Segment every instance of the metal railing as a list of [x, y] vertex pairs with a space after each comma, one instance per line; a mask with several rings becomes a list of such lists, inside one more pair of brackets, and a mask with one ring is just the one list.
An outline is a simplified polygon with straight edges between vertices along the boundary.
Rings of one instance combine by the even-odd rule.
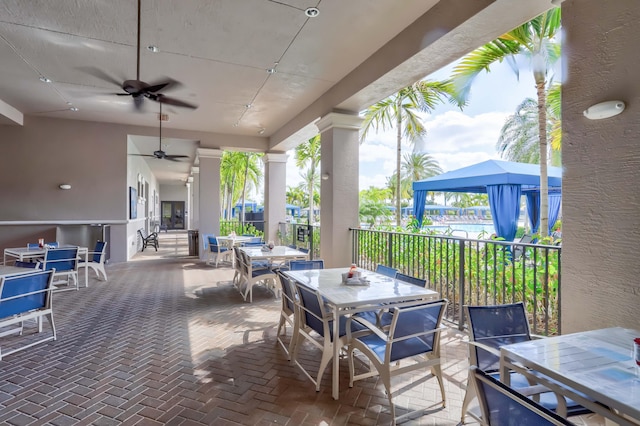
[[403, 273], [428, 280], [426, 285], [450, 301], [446, 318], [457, 324], [460, 329], [465, 328], [464, 305], [490, 305], [524, 301], [533, 333], [548, 335], [560, 334], [561, 247], [494, 240], [477, 240], [444, 235], [429, 235], [379, 231], [356, 228], [352, 229], [353, 249], [352, 261], [364, 269], [374, 270], [378, 264], [394, 267]]
[[294, 246], [300, 249], [308, 250], [310, 254], [310, 259], [315, 259], [320, 257], [320, 226], [310, 225], [299, 223], [290, 223], [280, 222], [279, 224], [278, 237], [281, 245]]

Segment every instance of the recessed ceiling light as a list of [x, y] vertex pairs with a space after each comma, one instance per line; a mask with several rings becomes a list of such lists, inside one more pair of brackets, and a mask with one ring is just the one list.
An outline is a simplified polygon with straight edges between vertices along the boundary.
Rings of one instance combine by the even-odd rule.
[[310, 7], [305, 10], [305, 15], [308, 17], [313, 18], [318, 16], [320, 12], [318, 8], [314, 7]]
[[77, 107], [71, 107], [69, 108], [70, 110], [75, 112], [79, 110]]
[[246, 103], [245, 108], [250, 109], [248, 108], [252, 108], [253, 105], [251, 104], [247, 104]]
[[259, 129], [258, 134], [261, 135], [265, 133], [265, 129], [264, 128], [260, 128], [262, 129]]
[[270, 68], [266, 70], [268, 71], [267, 72], [270, 74], [275, 74], [277, 72], [276, 68]]
[[150, 45], [146, 48], [150, 51], [154, 53], [155, 53], [159, 52], [159, 48], [158, 47], [153, 45]]
[[51, 83], [52, 81], [52, 80], [46, 77], [42, 76], [38, 79], [41, 81], [47, 83]]
[[233, 127], [238, 127], [239, 126], [239, 122], [238, 124], [237, 122], [233, 124]]

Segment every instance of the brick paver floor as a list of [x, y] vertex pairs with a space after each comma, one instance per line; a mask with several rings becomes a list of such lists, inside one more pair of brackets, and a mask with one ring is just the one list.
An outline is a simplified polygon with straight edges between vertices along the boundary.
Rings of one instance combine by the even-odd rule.
[[[15, 425], [118, 425], [345, 425], [389, 424], [388, 403], [381, 384], [376, 378], [364, 380], [349, 389], [347, 362], [341, 359], [340, 400], [331, 399], [331, 380], [329, 370], [325, 373], [320, 392], [316, 393], [314, 387], [287, 358], [275, 339], [280, 303], [271, 292], [260, 287], [254, 289], [254, 304], [245, 303], [231, 283], [233, 271], [227, 264], [216, 269], [188, 256], [186, 234], [162, 232], [159, 252], [149, 248], [129, 262], [109, 265], [107, 283], [91, 277], [89, 288], [54, 294], [54, 314], [58, 341], [42, 344], [0, 360], [0, 424]], [[431, 408], [428, 415], [403, 423], [410, 425], [455, 425], [459, 422], [467, 369], [465, 334], [450, 327], [442, 337], [442, 352], [447, 408], [438, 407], [439, 392], [436, 380], [431, 379], [396, 399], [399, 406]], [[303, 362], [317, 365], [320, 354], [307, 344], [301, 351]], [[3, 348], [11, 346], [17, 337], [5, 337], [0, 342]], [[591, 418], [589, 424], [599, 424], [599, 419]]]

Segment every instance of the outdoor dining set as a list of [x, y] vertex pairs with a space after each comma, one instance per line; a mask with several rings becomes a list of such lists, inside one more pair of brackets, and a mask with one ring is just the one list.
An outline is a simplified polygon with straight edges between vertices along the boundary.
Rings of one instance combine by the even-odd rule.
[[60, 244], [57, 242], [41, 243], [31, 243], [24, 247], [8, 248], [4, 250], [3, 263], [0, 268], [0, 337], [24, 333], [24, 322], [33, 319], [37, 320], [38, 334], [43, 333], [42, 318], [48, 319], [51, 331], [39, 339], [27, 339], [25, 344], [4, 351], [0, 342], [0, 360], [5, 356], [41, 343], [56, 339], [56, 334], [51, 303], [53, 292], [80, 289], [78, 270], [84, 267], [84, 288], [88, 287], [88, 269], [92, 269], [106, 281], [105, 258], [106, 242], [98, 241], [93, 250], [73, 245]]
[[[235, 267], [234, 285], [239, 289], [245, 301], [252, 302], [252, 286], [262, 283], [272, 290], [282, 303], [276, 338], [289, 360], [320, 390], [324, 371], [331, 364], [332, 398], [339, 400], [340, 358], [347, 357], [350, 387], [357, 380], [377, 376], [384, 386], [393, 423], [420, 416], [429, 411], [425, 408], [395, 407], [394, 398], [427, 379], [435, 376], [441, 393], [432, 406], [445, 406], [446, 394], [443, 380], [440, 336], [445, 327], [442, 320], [449, 304], [437, 292], [429, 289], [425, 280], [405, 275], [381, 264], [373, 271], [355, 268], [357, 277], [349, 278], [354, 268], [325, 268], [322, 259], [309, 260], [306, 253], [291, 247], [278, 246], [269, 248], [262, 242], [253, 246], [230, 246], [228, 250]], [[640, 337], [640, 331], [616, 327], [538, 339], [530, 333], [528, 313], [523, 302], [490, 306], [465, 306], [469, 337], [469, 371], [467, 389], [462, 407], [461, 424], [471, 420], [490, 425], [512, 424], [509, 419], [519, 418], [520, 424], [553, 425], [571, 425], [573, 416], [595, 413], [620, 425], [640, 425], [640, 358], [636, 363], [632, 349], [634, 338]], [[305, 341], [322, 352], [319, 363], [311, 364], [300, 357]], [[399, 387], [393, 378], [406, 373], [405, 379]]]

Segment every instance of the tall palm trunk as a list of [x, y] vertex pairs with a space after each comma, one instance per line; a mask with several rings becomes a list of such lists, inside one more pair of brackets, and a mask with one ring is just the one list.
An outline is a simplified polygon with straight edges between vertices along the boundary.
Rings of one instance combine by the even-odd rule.
[[312, 158], [310, 166], [310, 176], [309, 189], [308, 187], [309, 193], [309, 224], [314, 224], [314, 187], [315, 169], [316, 171], [315, 163]]
[[249, 166], [250, 158], [251, 154], [247, 152], [246, 157], [246, 165], [245, 169], [243, 186], [242, 190], [241, 201], [241, 217], [240, 221], [242, 226], [242, 229], [244, 229], [245, 221], [245, 203], [246, 191], [247, 181]]
[[548, 153], [546, 105], [546, 93], [545, 89], [546, 85], [544, 77], [536, 76], [536, 85], [538, 101], [538, 114], [539, 120], [538, 124], [539, 130], [540, 168], [540, 225], [539, 232], [542, 238], [548, 236], [548, 168], [547, 164]]
[[397, 150], [396, 173], [396, 224], [398, 227], [401, 226], [401, 160], [401, 154], [402, 148], [401, 144], [402, 140], [402, 101], [401, 97], [398, 97], [396, 103], [397, 112], [396, 116], [397, 124], [396, 122], [397, 134]]

